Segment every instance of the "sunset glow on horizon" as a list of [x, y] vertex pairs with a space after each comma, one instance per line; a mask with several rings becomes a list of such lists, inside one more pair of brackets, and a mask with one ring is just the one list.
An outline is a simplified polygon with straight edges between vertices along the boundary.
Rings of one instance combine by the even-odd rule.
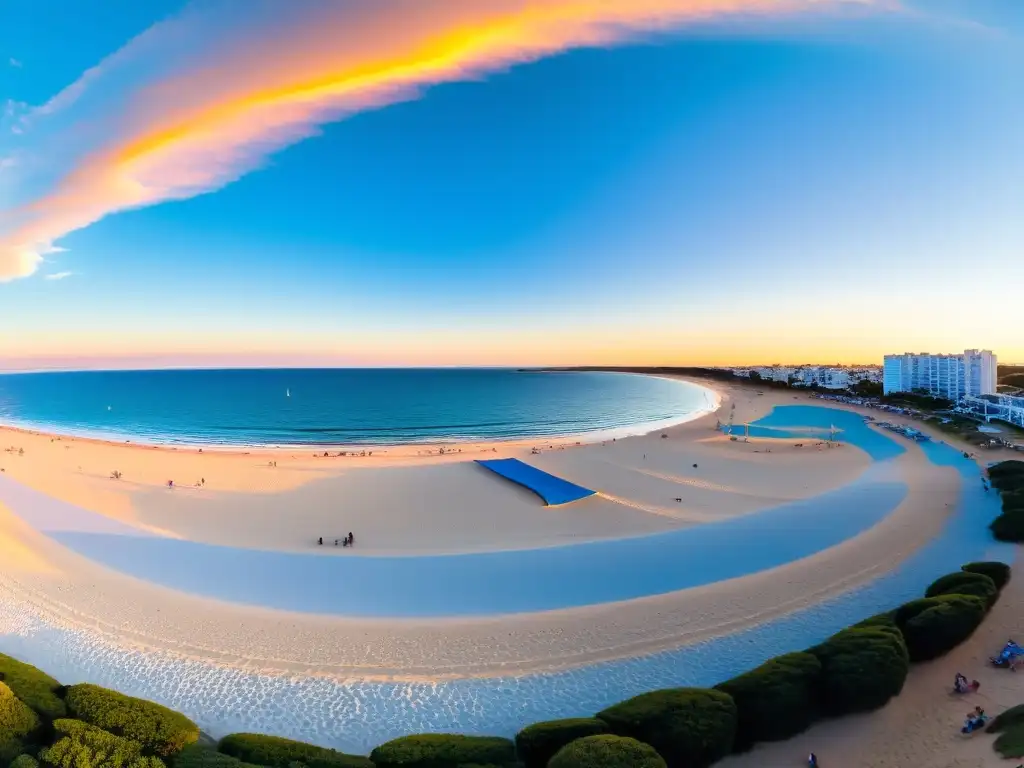
[[[878, 361], [886, 351], [992, 348], [1006, 361], [1024, 360], [1024, 338], [998, 312], [1024, 283], [1024, 137], [1024, 98], [1010, 73], [1024, 61], [1020, 20], [986, 3], [847, 0], [432, 0], [253, 2], [243, 16], [229, 0], [170, 0], [119, 14], [103, 34], [90, 34], [84, 7], [62, 18], [53, 1], [14, 0], [13, 23], [0, 33], [1, 87], [7, 98], [0, 113], [0, 305], [11, 320], [0, 328], [0, 369], [215, 365], [700, 365]], [[964, 278], [999, 263], [996, 283]]]

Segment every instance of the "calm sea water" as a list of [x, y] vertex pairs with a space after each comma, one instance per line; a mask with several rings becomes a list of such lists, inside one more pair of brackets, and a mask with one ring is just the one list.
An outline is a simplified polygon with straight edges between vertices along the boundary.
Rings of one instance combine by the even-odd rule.
[[240, 370], [100, 371], [0, 375], [0, 423], [70, 434], [159, 443], [245, 445], [327, 445], [382, 444], [551, 436], [584, 433], [630, 434], [684, 421], [709, 407], [713, 396], [701, 387], [658, 378], [614, 373], [546, 373], [488, 369], [266, 369]]

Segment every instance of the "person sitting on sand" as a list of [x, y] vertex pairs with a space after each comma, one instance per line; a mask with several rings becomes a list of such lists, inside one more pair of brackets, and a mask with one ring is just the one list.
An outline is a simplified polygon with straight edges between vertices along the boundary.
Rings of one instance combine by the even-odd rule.
[[969, 682], [965, 676], [958, 672], [955, 676], [955, 682], [954, 686], [956, 691], [959, 693], [966, 693], [969, 689]]
[[984, 709], [977, 705], [974, 710], [968, 713], [965, 723], [965, 727], [969, 730], [973, 730], [984, 724], [986, 718]]

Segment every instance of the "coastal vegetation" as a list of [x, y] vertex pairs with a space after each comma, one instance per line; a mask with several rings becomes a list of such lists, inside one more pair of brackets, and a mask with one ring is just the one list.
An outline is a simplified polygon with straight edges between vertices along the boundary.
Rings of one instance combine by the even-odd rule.
[[560, 720], [541, 722], [526, 727], [515, 736], [516, 751], [525, 768], [544, 768], [555, 754], [565, 746], [576, 740], [591, 736], [602, 735], [608, 733], [608, 726], [604, 721], [597, 718], [572, 718]]
[[[364, 757], [350, 755], [334, 750], [284, 738], [259, 734], [240, 733], [230, 735], [221, 740], [218, 746], [218, 751], [240, 762], [273, 768], [287, 768], [294, 763], [300, 763], [309, 768], [366, 768], [372, 764]], [[194, 759], [198, 760], [198, 753]]]
[[1010, 708], [993, 719], [987, 727], [986, 731], [1000, 734], [993, 744], [993, 748], [1005, 758], [1017, 758], [1024, 757], [1024, 703]]
[[375, 748], [370, 755], [370, 763], [379, 768], [453, 768], [457, 766], [512, 766], [516, 761], [514, 741], [498, 737], [486, 737], [443, 734], [423, 734], [400, 737]]
[[200, 736], [198, 726], [183, 715], [158, 704], [124, 695], [92, 684], [81, 684], [68, 687], [64, 699], [72, 717], [113, 734], [138, 743], [147, 754], [165, 757], [176, 754], [189, 744], [196, 742]]
[[[705, 768], [731, 753], [748, 750], [758, 743], [788, 739], [820, 720], [879, 709], [901, 692], [912, 663], [942, 656], [974, 633], [1010, 578], [1010, 566], [996, 562], [975, 562], [933, 581], [922, 598], [861, 621], [805, 651], [785, 654], [710, 688], [672, 688], [641, 694], [588, 717], [540, 722], [523, 728], [515, 739], [431, 733], [401, 737], [376, 747], [367, 758], [276, 736], [242, 733], [225, 736], [218, 744], [202, 740], [198, 726], [181, 713], [89, 683], [65, 687], [35, 667], [0, 655], [0, 768], [398, 768], [626, 768]], [[995, 718], [990, 729], [1002, 732], [995, 746], [1009, 756], [1024, 756], [1024, 704]], [[993, 477], [1023, 480], [1024, 471], [1004, 466]]]
[[666, 761], [650, 746], [632, 738], [609, 735], [595, 735], [576, 740], [562, 748], [552, 759], [548, 765], [553, 768], [666, 768]]
[[1002, 513], [991, 523], [990, 527], [995, 538], [1002, 541], [1015, 542], [1024, 541], [1024, 461], [1008, 460], [992, 466], [988, 470], [989, 481], [992, 487], [1001, 493]]

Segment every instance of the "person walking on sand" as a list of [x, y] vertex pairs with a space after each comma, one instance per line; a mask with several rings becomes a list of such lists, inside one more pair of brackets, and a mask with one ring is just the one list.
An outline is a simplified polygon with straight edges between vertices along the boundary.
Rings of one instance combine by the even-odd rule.
[[348, 542], [348, 546], [354, 546], [354, 534], [350, 531], [347, 538]]

